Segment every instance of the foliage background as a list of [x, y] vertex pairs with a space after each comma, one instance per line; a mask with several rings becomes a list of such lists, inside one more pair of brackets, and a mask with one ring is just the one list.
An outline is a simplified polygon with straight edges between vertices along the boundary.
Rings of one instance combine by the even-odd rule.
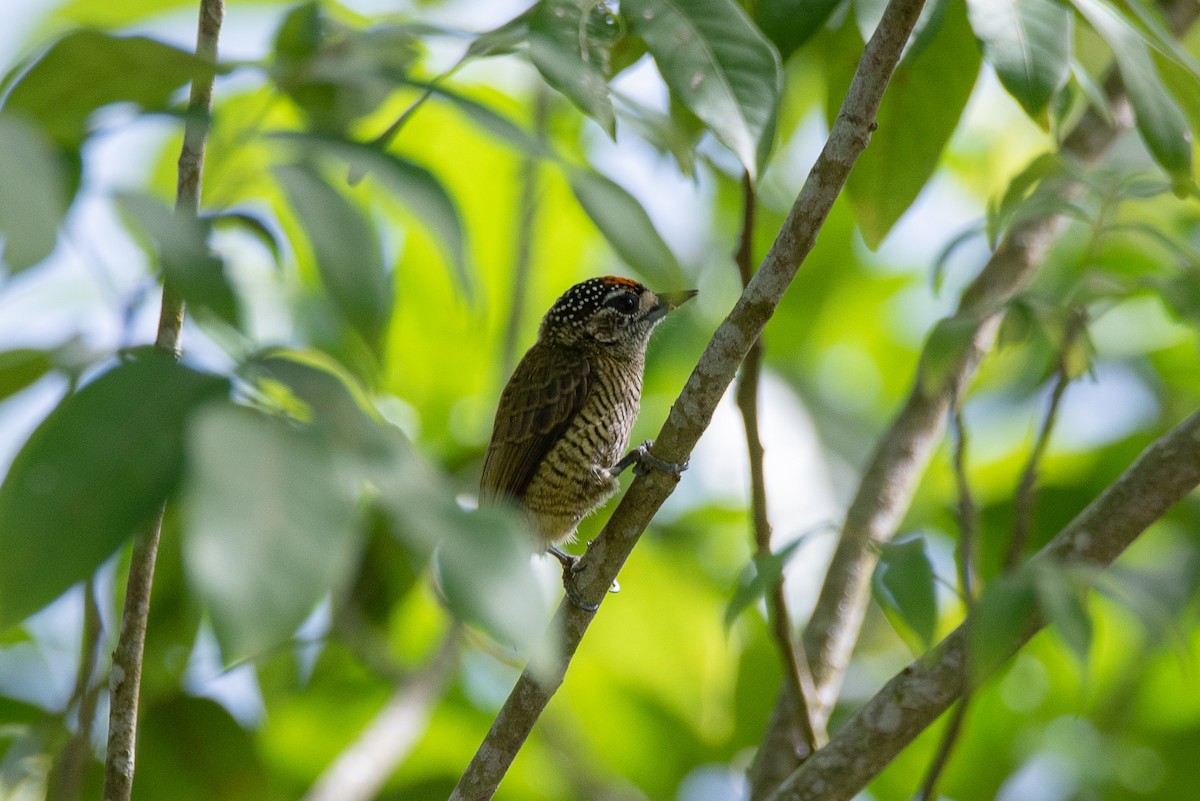
[[[733, 259], [741, 218], [741, 163], [685, 114], [651, 118], [664, 127], [648, 141], [620, 114], [615, 144], [518, 54], [467, 63], [447, 85], [511, 121], [558, 156], [533, 159], [501, 121], [443, 97], [424, 102], [391, 145], [397, 165], [351, 150], [349, 161], [372, 166], [364, 183], [348, 188], [334, 136], [374, 137], [421, 94], [396, 76], [430, 78], [455, 64], [465, 40], [412, 29], [331, 56], [305, 50], [303, 7], [231, 3], [222, 38], [223, 61], [204, 177], [204, 209], [250, 215], [218, 227], [211, 240], [241, 311], [232, 314], [223, 286], [194, 288], [200, 315], [184, 331], [187, 366], [236, 378], [234, 394], [251, 412], [224, 401], [190, 414], [157, 572], [147, 645], [135, 796], [143, 798], [299, 798], [456, 631], [431, 586], [430, 546], [445, 537], [492, 551], [456, 564], [471, 588], [509, 561], [525, 587], [502, 634], [527, 638], [546, 610], [528, 583], [555, 599], [557, 575], [477, 536], [507, 526], [466, 512], [499, 393], [514, 359], [533, 339], [540, 314], [569, 284], [600, 273], [632, 274], [661, 289], [699, 286], [702, 295], [655, 334], [636, 439], [652, 436], [740, 286]], [[858, 471], [912, 384], [925, 340], [990, 252], [982, 232], [941, 255], [960, 233], [993, 218], [1012, 180], [1080, 113], [1087, 75], [1099, 76], [1112, 57], [1092, 26], [1075, 23], [1073, 78], [1030, 116], [981, 61], [979, 24], [954, 0], [935, 7], [894, 84], [872, 145], [765, 335], [763, 427], [776, 551], [803, 536], [787, 567], [794, 619], [806, 619]], [[1021, 296], [963, 405], [983, 578], [996, 577], [1014, 524], [1013, 497], [1060, 362], [1071, 378], [1041, 470], [1032, 546], [1046, 542], [1152, 440], [1197, 407], [1200, 204], [1167, 191], [1189, 172], [1129, 134], [1089, 173], [1092, 186], [1026, 295]], [[501, 788], [498, 798], [735, 799], [776, 699], [781, 671], [758, 603], [725, 622], [752, 555], [741, 422], [727, 400], [691, 460], [691, 469], [622, 573], [622, 592], [606, 601], [556, 697]], [[1138, 542], [1083, 605], [1066, 600], [1056, 622], [978, 693], [940, 791], [951, 799], [1192, 798], [1191, 759], [1200, 747], [1200, 699], [1191, 689], [1200, 642], [1197, 609], [1199, 506], [1194, 495]], [[79, 160], [0, 162], [7, 276], [0, 293], [0, 456], [6, 465], [59, 400], [153, 338], [159, 272], [181, 251], [196, 261], [195, 232], [170, 229], [157, 211], [172, 198], [181, 126], [177, 104], [153, 97], [160, 72], [133, 71], [145, 112], [126, 104], [102, 109], [76, 141], [55, 142]], [[77, 728], [82, 699], [98, 698], [91, 746], [103, 750], [106, 655], [113, 648], [127, 558], [125, 527], [92, 581], [41, 607], [94, 569], [63, 550], [45, 576], [9, 560], [0, 605], [12, 617], [0, 643], [0, 796], [39, 799]], [[880, 585], [831, 727], [963, 615], [954, 587], [958, 496], [947, 442], [927, 472], [899, 535], [922, 538], [924, 559], [883, 558], [903, 579]], [[751, 10], [786, 58], [773, 155], [759, 181], [754, 253], [765, 253], [818, 150], [881, 3], [830, 3], [808, 39], [768, 1]], [[472, 626], [437, 690], [411, 750], [379, 797], [446, 798], [515, 678], [521, 659]], [[80, 24], [191, 47], [195, 8], [159, 0], [117, 4], [77, 1], [6, 5], [0, 56], [7, 70]], [[360, 4], [322, 6], [348, 32], [389, 21], [489, 31], [524, 10], [519, 3]], [[36, 203], [30, 188], [57, 182], [75, 198], [46, 258], [13, 264], [20, 212]], [[1177, 53], [1153, 52], [1159, 71], [1193, 128], [1200, 112], [1194, 69], [1200, 34], [1191, 32]], [[938, 741], [928, 731], [865, 791], [879, 801], [911, 797]], [[607, 237], [578, 198], [581, 167], [607, 174], [641, 203], [670, 254], [626, 200], [606, 193], [600, 207], [620, 216]], [[95, 457], [110, 464], [109, 500], [149, 471], [146, 431]], [[645, 59], [613, 85], [661, 114], [667, 94]], [[91, 594], [101, 626], [95, 675], [77, 685]], [[451, 600], [469, 615], [505, 596], [503, 587]], [[134, 395], [114, 394], [115, 415], [146, 421]], [[79, 96], [88, 79], [66, 67], [51, 74]], [[1086, 339], [1063, 338], [1076, 311], [1088, 313]], [[90, 761], [85, 794], [97, 795], [101, 763]], [[302, 31], [292, 41], [276, 33], [286, 16]], [[303, 70], [331, 69], [333, 90]], [[598, 533], [603, 513], [584, 524], [582, 540]], [[380, 501], [357, 494], [365, 474]], [[351, 287], [339, 296], [329, 261]], [[1115, 5], [1132, 20], [1140, 3]], [[325, 138], [278, 136], [303, 129]]]

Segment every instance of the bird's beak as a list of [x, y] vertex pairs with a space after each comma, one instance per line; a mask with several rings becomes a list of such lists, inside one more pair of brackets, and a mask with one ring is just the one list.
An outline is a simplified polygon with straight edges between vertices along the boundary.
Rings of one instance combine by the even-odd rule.
[[659, 308], [665, 308], [664, 313], [674, 310], [698, 294], [698, 290], [687, 290], [679, 292], [662, 294], [657, 295], [659, 302]]
[[659, 301], [658, 306], [655, 306], [650, 313], [650, 317], [656, 320], [662, 317], [666, 317], [667, 312], [672, 312], [687, 302], [700, 293], [699, 289], [686, 289], [680, 293], [667, 293], [663, 295], [655, 294]]

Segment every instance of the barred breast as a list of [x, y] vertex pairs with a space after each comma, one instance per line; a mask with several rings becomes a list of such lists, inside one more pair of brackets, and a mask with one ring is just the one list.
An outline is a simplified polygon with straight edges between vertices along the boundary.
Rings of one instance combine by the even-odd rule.
[[571, 538], [580, 520], [611, 497], [619, 487], [618, 479], [610, 473], [610, 468], [623, 457], [628, 448], [633, 425], [639, 410], [643, 367], [641, 360], [623, 361], [601, 356], [593, 358], [592, 368], [595, 379], [579, 410], [560, 439], [551, 449], [538, 467], [524, 494], [524, 504], [537, 526], [540, 539], [548, 546]]

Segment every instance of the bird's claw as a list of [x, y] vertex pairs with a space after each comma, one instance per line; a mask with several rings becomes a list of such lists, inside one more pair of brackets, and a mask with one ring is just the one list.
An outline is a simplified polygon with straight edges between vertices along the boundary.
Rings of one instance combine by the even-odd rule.
[[681, 464], [672, 463], [659, 458], [650, 453], [650, 448], [654, 445], [654, 440], [646, 440], [631, 451], [614, 466], [614, 473], [618, 474], [626, 468], [632, 465], [634, 474], [639, 476], [647, 474], [651, 470], [657, 470], [671, 475], [678, 476], [688, 469], [690, 460], [686, 460]]
[[[587, 612], [594, 612], [598, 610], [599, 604], [591, 604], [584, 601], [579, 595], [574, 585], [574, 576], [585, 569], [581, 557], [569, 554], [554, 546], [550, 546], [546, 550], [559, 561], [562, 566], [562, 580], [567, 599], [574, 605]], [[615, 594], [621, 590], [619, 584], [614, 578], [608, 591]]]

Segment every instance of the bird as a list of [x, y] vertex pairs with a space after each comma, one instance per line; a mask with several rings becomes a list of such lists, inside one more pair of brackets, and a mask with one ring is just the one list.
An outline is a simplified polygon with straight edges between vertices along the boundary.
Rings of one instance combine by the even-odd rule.
[[579, 561], [557, 547], [574, 539], [579, 522], [611, 497], [619, 489], [618, 475], [632, 464], [639, 474], [650, 467], [678, 474], [687, 466], [670, 464], [650, 454], [651, 439], [626, 454], [640, 403], [646, 352], [650, 336], [666, 315], [696, 295], [696, 289], [659, 295], [633, 279], [607, 275], [577, 283], [560, 296], [543, 317], [536, 341], [516, 366], [500, 396], [480, 481], [480, 504], [509, 503], [522, 509], [532, 525], [537, 545], [560, 560], [570, 597], [569, 573]]

